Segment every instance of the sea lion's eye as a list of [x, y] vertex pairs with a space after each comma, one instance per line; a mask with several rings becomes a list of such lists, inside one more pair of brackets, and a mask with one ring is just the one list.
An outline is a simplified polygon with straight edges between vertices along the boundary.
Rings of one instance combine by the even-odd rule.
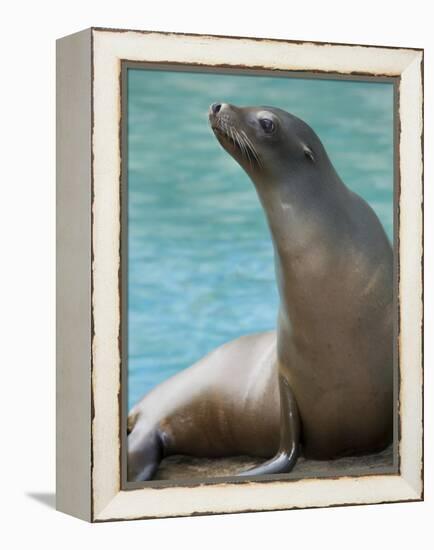
[[275, 126], [272, 120], [271, 120], [267, 118], [261, 118], [259, 122], [265, 133], [272, 133], [274, 130]]

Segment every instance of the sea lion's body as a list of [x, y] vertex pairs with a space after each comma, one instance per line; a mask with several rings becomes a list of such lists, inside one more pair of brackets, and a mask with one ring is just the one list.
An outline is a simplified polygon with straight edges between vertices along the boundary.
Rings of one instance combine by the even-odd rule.
[[379, 220], [369, 206], [342, 183], [317, 136], [305, 123], [283, 111], [271, 108], [239, 108], [220, 104], [211, 108], [210, 121], [220, 143], [241, 165], [252, 179], [265, 212], [273, 241], [280, 305], [276, 333], [248, 336], [227, 344], [150, 392], [129, 414], [129, 479], [150, 479], [163, 455], [178, 454], [213, 457], [243, 454], [272, 458], [263, 465], [245, 473], [254, 475], [287, 472], [294, 466], [300, 447], [306, 457], [325, 459], [380, 450], [391, 441], [393, 421], [392, 321], [393, 257], [391, 247]]
[[[130, 412], [130, 419], [139, 411], [140, 417], [136, 426], [136, 433], [141, 434], [139, 422], [143, 421], [143, 430], [150, 426], [158, 425], [165, 434], [167, 445], [166, 454], [181, 454], [218, 457], [243, 454], [268, 457], [276, 451], [278, 443], [279, 406], [276, 365], [276, 332], [245, 336], [220, 347], [189, 368], [179, 373], [156, 387]], [[262, 409], [260, 421], [251, 430], [252, 422], [258, 416], [258, 403], [265, 401], [268, 405]]]

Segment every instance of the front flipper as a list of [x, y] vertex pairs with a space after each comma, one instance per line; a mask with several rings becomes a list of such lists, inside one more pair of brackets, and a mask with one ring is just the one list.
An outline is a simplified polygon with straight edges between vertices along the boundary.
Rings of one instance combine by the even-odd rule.
[[285, 473], [289, 473], [294, 467], [299, 455], [300, 425], [297, 403], [289, 384], [285, 377], [279, 374], [280, 412], [281, 412], [280, 425], [280, 446], [278, 451], [274, 457], [260, 465], [236, 474], [242, 476], [268, 475]]
[[158, 428], [146, 429], [146, 426], [142, 426], [137, 422], [128, 436], [127, 443], [128, 448], [127, 477], [128, 481], [146, 481], [151, 480], [158, 469], [159, 464], [164, 455], [164, 450], [163, 439]]

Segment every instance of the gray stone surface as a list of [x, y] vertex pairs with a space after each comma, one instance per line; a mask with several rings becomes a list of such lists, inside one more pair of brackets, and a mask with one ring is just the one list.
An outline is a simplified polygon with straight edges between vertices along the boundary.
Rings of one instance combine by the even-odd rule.
[[[247, 456], [239, 456], [217, 459], [197, 458], [181, 455], [174, 455], [164, 459], [154, 479], [163, 480], [182, 480], [234, 476], [240, 471], [260, 464], [263, 460]], [[393, 448], [391, 446], [379, 453], [358, 457], [347, 457], [329, 461], [319, 461], [307, 460], [302, 457], [298, 460], [294, 470], [287, 476], [293, 479], [322, 476], [332, 477], [350, 475], [363, 475], [385, 473], [390, 473], [394, 471]]]

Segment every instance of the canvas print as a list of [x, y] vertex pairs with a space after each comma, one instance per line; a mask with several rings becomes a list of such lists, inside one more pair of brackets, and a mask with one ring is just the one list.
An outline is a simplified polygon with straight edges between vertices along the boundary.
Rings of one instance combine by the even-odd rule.
[[141, 482], [254, 478], [331, 476], [392, 471], [395, 466], [394, 443], [397, 431], [394, 263], [394, 209], [395, 85], [386, 81], [291, 76], [268, 73], [206, 72], [132, 64], [127, 70], [123, 100], [124, 147], [127, 161], [122, 164], [125, 207], [122, 276], [126, 309], [122, 360], [124, 372], [125, 448], [127, 482]]

